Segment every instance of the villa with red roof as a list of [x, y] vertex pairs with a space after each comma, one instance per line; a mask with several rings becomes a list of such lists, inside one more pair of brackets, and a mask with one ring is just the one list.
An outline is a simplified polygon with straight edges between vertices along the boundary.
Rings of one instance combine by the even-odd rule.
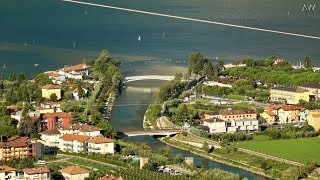
[[48, 168], [46, 167], [40, 167], [36, 168], [27, 168], [23, 169], [24, 174], [23, 179], [38, 180], [49, 180], [51, 179], [50, 174], [50, 172]]
[[78, 153], [87, 152], [87, 142], [85, 142], [91, 138], [91, 136], [80, 135], [72, 134], [65, 134], [60, 137], [59, 146], [60, 150], [70, 152], [74, 152]]
[[57, 98], [57, 100], [60, 100], [61, 98], [61, 87], [57, 85], [48, 84], [46, 85], [41, 87], [42, 93], [42, 97], [49, 99], [51, 98], [49, 97], [53, 94], [56, 94]]
[[70, 127], [70, 123], [72, 119], [72, 115], [70, 113], [64, 112], [56, 112], [52, 113], [47, 113], [43, 114], [41, 118], [42, 118], [41, 124], [42, 129], [51, 130], [58, 128], [65, 127]]
[[91, 153], [109, 154], [114, 154], [114, 141], [115, 140], [104, 137], [97, 137], [90, 139], [86, 142], [88, 142], [88, 152]]
[[57, 70], [59, 74], [64, 75], [68, 78], [77, 79], [83, 80], [82, 79], [84, 74], [87, 75], [89, 75], [91, 71], [90, 72], [90, 67], [85, 64], [77, 64], [79, 65], [69, 66], [65, 67]]
[[282, 106], [271, 106], [264, 108], [264, 112], [259, 115], [264, 118], [268, 123], [271, 123], [278, 122], [283, 124], [288, 123], [293, 123], [306, 122], [308, 114], [308, 110], [302, 107], [291, 105], [286, 105]]
[[78, 166], [70, 166], [65, 168], [64, 168], [60, 170], [59, 170], [64, 178], [66, 179], [73, 180], [84, 180], [84, 179], [89, 177], [89, 175], [90, 171], [86, 169], [81, 168]]

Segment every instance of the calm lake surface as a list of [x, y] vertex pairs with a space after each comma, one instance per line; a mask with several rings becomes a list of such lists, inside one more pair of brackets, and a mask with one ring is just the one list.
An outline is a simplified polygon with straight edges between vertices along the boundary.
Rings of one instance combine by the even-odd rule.
[[[311, 56], [315, 64], [320, 65], [320, 40], [310, 39], [227, 27], [147, 15], [69, 3], [56, 0], [0, 0], [0, 70], [6, 64], [5, 72], [24, 72], [30, 74], [34, 74], [42, 71], [56, 69], [64, 65], [80, 63], [85, 58], [95, 57], [100, 50], [106, 49], [123, 62], [123, 73], [128, 74], [135, 74], [134, 69], [149, 69], [159, 65], [163, 70], [167, 67], [186, 66], [186, 60], [191, 51], [201, 51], [210, 59], [217, 57], [228, 61], [245, 57], [262, 58], [272, 55], [288, 59], [294, 64], [307, 56]], [[320, 36], [320, 12], [318, 7], [320, 2], [315, 0], [283, 0], [279, 1], [269, 0], [203, 0], [199, 1], [185, 0], [138, 0], [130, 1], [108, 0], [90, 0], [91, 3], [96, 3], [169, 14], [242, 25], [316, 36]], [[310, 3], [317, 4], [315, 12], [311, 13], [300, 12], [304, 3]], [[138, 42], [138, 36], [142, 36], [142, 42]], [[145, 63], [149, 58], [152, 62]], [[170, 74], [175, 74], [173, 69]], [[34, 64], [40, 64], [36, 68]]]
[[[116, 130], [123, 129], [141, 129], [142, 127], [143, 117], [148, 104], [153, 102], [156, 93], [155, 88], [159, 87], [166, 82], [160, 81], [139, 81], [137, 82], [133, 82], [128, 85], [127, 89], [124, 89], [119, 96], [112, 111], [112, 125]], [[218, 168], [227, 171], [239, 174], [251, 180], [255, 179], [258, 175], [236, 168], [229, 166], [216, 162], [210, 160], [197, 155], [195, 155], [180, 149], [170, 147], [173, 154], [181, 154], [185, 157], [193, 157], [196, 166], [204, 166], [208, 168]], [[146, 143], [151, 146], [153, 150], [158, 151], [160, 148], [168, 146], [155, 138], [151, 136], [138, 136], [136, 137], [130, 137], [126, 139], [137, 142], [142, 143]]]

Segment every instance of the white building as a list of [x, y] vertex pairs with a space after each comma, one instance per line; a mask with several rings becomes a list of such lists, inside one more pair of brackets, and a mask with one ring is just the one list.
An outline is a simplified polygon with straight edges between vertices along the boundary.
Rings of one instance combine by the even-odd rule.
[[108, 138], [102, 137], [96, 137], [91, 139], [90, 139], [86, 142], [88, 142], [88, 152], [91, 153], [109, 154], [114, 154], [114, 140]]
[[[76, 89], [74, 89], [72, 94], [74, 99], [77, 100], [79, 100], [80, 99], [78, 93], [79, 91], [77, 87]], [[82, 87], [84, 94], [85, 95], [86, 95], [88, 91], [89, 90], [87, 90], [83, 88]], [[83, 99], [82, 97], [81, 99]]]
[[0, 166], [0, 180], [5, 180], [16, 179], [16, 169], [13, 168], [8, 166]]
[[25, 179], [32, 180], [51, 180], [50, 173], [49, 169], [46, 167], [40, 167], [38, 168], [29, 168], [23, 169], [24, 174], [23, 178]]
[[61, 106], [58, 102], [48, 101], [49, 102], [44, 102], [40, 104], [40, 107], [45, 108], [50, 108], [54, 109], [54, 112], [62, 112], [61, 107]]
[[89, 136], [97, 137], [102, 135], [100, 133], [102, 129], [91, 125], [80, 123], [78, 124], [71, 125], [69, 128], [63, 128], [59, 129], [59, 130], [62, 135], [67, 134], [75, 134]]
[[233, 133], [239, 131], [244, 131], [248, 132], [253, 131], [257, 131], [258, 129], [258, 120], [254, 119], [250, 119], [234, 120], [224, 120], [217, 118], [212, 118], [210, 119], [204, 119], [202, 125], [204, 126], [208, 126], [210, 130], [208, 131], [211, 133]]
[[69, 166], [71, 167], [67, 167], [60, 170], [61, 173], [63, 177], [67, 180], [83, 180], [88, 177], [89, 177], [89, 175], [90, 171], [79, 167], [77, 166]]
[[77, 79], [82, 80], [84, 74], [87, 75], [89, 75], [91, 71], [90, 70], [89, 66], [88, 66], [85, 64], [77, 64], [79, 65], [70, 66], [62, 68], [58, 70], [58, 74], [63, 75], [68, 78]]
[[54, 129], [55, 130], [50, 130], [39, 133], [40, 135], [41, 133], [41, 140], [43, 141], [44, 145], [51, 147], [59, 147], [59, 143], [61, 134], [58, 130]]
[[82, 135], [69, 134], [65, 134], [60, 137], [60, 139], [59, 146], [60, 150], [70, 152], [80, 153], [87, 152], [87, 143], [86, 141], [92, 137], [88, 136]]

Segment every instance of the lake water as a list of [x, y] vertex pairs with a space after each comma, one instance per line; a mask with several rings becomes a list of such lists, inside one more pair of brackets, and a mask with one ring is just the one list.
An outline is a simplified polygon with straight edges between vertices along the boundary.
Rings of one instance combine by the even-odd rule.
[[[112, 125], [115, 129], [119, 130], [130, 129], [141, 129], [142, 127], [143, 117], [145, 112], [148, 105], [145, 104], [153, 103], [156, 92], [155, 88], [159, 87], [166, 82], [160, 81], [140, 81], [127, 84], [127, 89], [125, 89], [120, 93], [114, 106], [112, 112]], [[215, 162], [197, 155], [192, 154], [186, 151], [175, 148], [170, 148], [173, 155], [181, 154], [185, 157], [193, 157], [196, 166], [204, 166], [208, 168], [218, 168], [227, 171], [239, 174], [252, 180], [259, 176], [257, 175], [241, 169]], [[154, 151], [158, 151], [159, 149], [168, 146], [155, 138], [151, 136], [138, 136], [136, 137], [130, 137], [126, 139], [137, 142], [142, 143], [146, 143], [151, 146]]]
[[[173, 74], [176, 68], [180, 66], [186, 66], [186, 60], [191, 51], [202, 51], [206, 57], [212, 59], [216, 57], [225, 60], [239, 59], [245, 57], [264, 58], [270, 55], [286, 58], [295, 63], [307, 56], [311, 56], [315, 64], [320, 65], [320, 40], [302, 38], [247, 30], [166, 18], [133, 13], [68, 3], [57, 0], [0, 0], [0, 67], [6, 64], [5, 72], [24, 72], [30, 74], [47, 70], [56, 69], [67, 64], [75, 64], [83, 61], [83, 58], [93, 58], [101, 49], [106, 49], [123, 62], [123, 73], [128, 74], [135, 74], [135, 68], [147, 73], [160, 73], [147, 70], [157, 67], [161, 69], [172, 68], [168, 73]], [[91, 0], [90, 2], [169, 14], [223, 22], [309, 35], [320, 36], [320, 12], [318, 7], [320, 2], [315, 0], [284, 0], [280, 1], [266, 0], [203, 0], [199, 1], [185, 0], [140, 0], [130, 1], [108, 0]], [[304, 3], [317, 4], [315, 12], [310, 13], [300, 12]], [[137, 37], [142, 36], [142, 42], [138, 42]], [[40, 63], [38, 67], [33, 66]], [[147, 62], [148, 58], [152, 62]]]

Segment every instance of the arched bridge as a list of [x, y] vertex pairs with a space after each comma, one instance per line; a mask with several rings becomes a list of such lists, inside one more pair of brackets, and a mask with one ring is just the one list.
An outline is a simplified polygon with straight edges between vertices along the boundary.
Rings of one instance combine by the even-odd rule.
[[143, 130], [124, 130], [117, 132], [120, 134], [122, 134], [129, 137], [136, 136], [146, 136], [144, 135], [151, 136], [169, 136], [180, 133], [181, 131], [181, 129], [160, 129], [150, 130], [152, 129], [145, 130], [141, 129]]
[[170, 81], [174, 79], [174, 76], [170, 76], [154, 75], [146, 75], [142, 76], [129, 76], [124, 78], [124, 83], [129, 82], [143, 80], [161, 80]]

